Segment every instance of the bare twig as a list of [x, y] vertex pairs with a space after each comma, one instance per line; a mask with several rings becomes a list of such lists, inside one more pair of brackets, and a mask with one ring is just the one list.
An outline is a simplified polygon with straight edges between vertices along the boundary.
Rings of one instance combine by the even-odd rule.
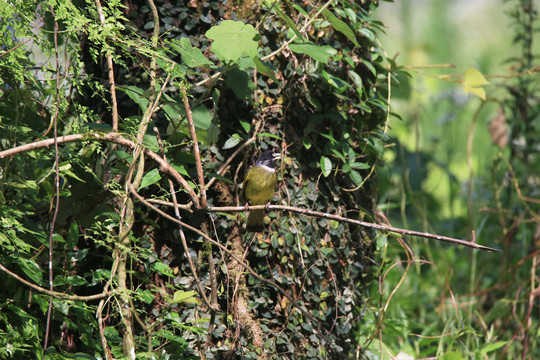
[[301, 214], [329, 219], [354, 224], [365, 227], [407, 235], [415, 236], [447, 242], [478, 249], [495, 252], [500, 252], [501, 250], [481, 245], [471, 241], [467, 241], [440, 235], [421, 232], [404, 229], [367, 222], [356, 220], [332, 214], [314, 211], [309, 209], [305, 209], [283, 205], [255, 205], [257, 206], [217, 207], [208, 207], [208, 212], [239, 212], [247, 210], [258, 210], [262, 209], [287, 211]]

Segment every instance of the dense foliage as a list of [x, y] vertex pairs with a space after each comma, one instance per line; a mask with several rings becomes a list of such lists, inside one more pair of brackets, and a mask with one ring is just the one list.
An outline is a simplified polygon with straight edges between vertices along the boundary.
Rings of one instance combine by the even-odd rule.
[[367, 311], [373, 319], [377, 314], [365, 307], [376, 242], [385, 242], [367, 230], [335, 221], [272, 211], [264, 235], [243, 232], [243, 214], [212, 211], [212, 207], [238, 204], [239, 186], [254, 157], [267, 148], [280, 148], [284, 157], [279, 173], [278, 203], [361, 219], [374, 220], [375, 189], [374, 179], [386, 139], [387, 100], [393, 62], [385, 56], [376, 39], [380, 24], [371, 17], [377, 2], [239, 2], [223, 1], [73, 2], [62, 0], [45, 3], [27, 0], [15, 6], [8, 2], [0, 2], [1, 90], [0, 264], [2, 285], [0, 292], [0, 349], [9, 359], [33, 356], [52, 358], [92, 357], [121, 358], [318, 358], [360, 355], [365, 349], [356, 332]]

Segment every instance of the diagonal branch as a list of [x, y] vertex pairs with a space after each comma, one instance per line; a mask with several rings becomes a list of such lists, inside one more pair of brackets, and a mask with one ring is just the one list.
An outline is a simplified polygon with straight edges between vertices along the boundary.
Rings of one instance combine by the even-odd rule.
[[301, 214], [309, 216], [324, 218], [353, 224], [374, 229], [398, 233], [404, 235], [416, 236], [440, 241], [452, 243], [473, 248], [480, 250], [484, 250], [494, 252], [501, 252], [501, 250], [481, 245], [473, 241], [467, 241], [440, 235], [398, 228], [384, 225], [361, 221], [344, 217], [337, 215], [289, 206], [283, 205], [258, 205], [256, 206], [250, 206], [210, 207], [206, 210], [210, 212], [239, 212], [247, 210], [256, 210], [263, 209], [287, 211]]

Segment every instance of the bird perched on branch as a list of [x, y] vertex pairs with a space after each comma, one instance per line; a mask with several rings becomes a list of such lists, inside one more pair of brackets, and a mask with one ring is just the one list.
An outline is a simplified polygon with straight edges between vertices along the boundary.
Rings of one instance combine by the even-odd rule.
[[[270, 150], [263, 152], [253, 167], [249, 170], [243, 183], [241, 198], [244, 199], [252, 205], [260, 205], [267, 204], [272, 198], [274, 194], [277, 181], [277, 176], [275, 168], [276, 161], [281, 159], [281, 155]], [[247, 231], [256, 232], [262, 231], [264, 223], [264, 210], [252, 210], [248, 216], [247, 227]]]

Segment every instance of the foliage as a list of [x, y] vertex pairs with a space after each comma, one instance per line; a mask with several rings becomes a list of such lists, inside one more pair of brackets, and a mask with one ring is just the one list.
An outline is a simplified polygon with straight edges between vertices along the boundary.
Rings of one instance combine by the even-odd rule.
[[[466, 61], [435, 50], [430, 56], [431, 66], [421, 69], [409, 66], [411, 77], [405, 91], [397, 92], [392, 104], [404, 122], [393, 122], [390, 133], [397, 146], [387, 153], [389, 170], [379, 172], [381, 191], [379, 206], [392, 223], [463, 238], [474, 236], [479, 243], [500, 247], [502, 254], [467, 252], [411, 238], [409, 245], [389, 246], [382, 254], [386, 265], [381, 271], [379, 302], [387, 307], [382, 325], [374, 319], [364, 324], [361, 333], [368, 334], [380, 325], [381, 332], [372, 346], [382, 357], [403, 356], [466, 359], [534, 358], [540, 357], [538, 339], [539, 323], [538, 280], [538, 153], [534, 149], [538, 149], [538, 72], [533, 59], [539, 48], [533, 48], [538, 33], [536, 5], [529, 1], [506, 1], [505, 6], [512, 26], [496, 31], [496, 54], [486, 43], [483, 58], [489, 58], [490, 62], [476, 59], [478, 71], [460, 67], [451, 75], [449, 68], [435, 65]], [[428, 27], [436, 45], [424, 44], [424, 48], [447, 46], [451, 41], [456, 52], [467, 52], [456, 33], [450, 30], [445, 37], [440, 29], [453, 29], [451, 3], [432, 4]], [[503, 44], [505, 30], [513, 32], [513, 44]], [[469, 90], [476, 96], [464, 97], [457, 79]], [[401, 54], [418, 49], [418, 44], [410, 44], [409, 50], [399, 48]], [[403, 2], [404, 10], [414, 11], [410, 2]], [[464, 36], [472, 36], [473, 29], [464, 28]], [[488, 78], [490, 85], [477, 88]], [[414, 36], [409, 32], [403, 36], [410, 39]], [[498, 59], [505, 62], [496, 69]], [[481, 13], [477, 21], [488, 15]]]
[[[374, 179], [386, 140], [388, 84], [397, 69], [375, 39], [381, 25], [370, 16], [377, 2], [276, 2], [244, 3], [220, 1], [143, 3], [54, 1], [43, 3], [27, 0], [16, 6], [6, 1], [0, 4], [2, 59], [0, 66], [1, 169], [0, 228], [2, 277], [0, 329], [0, 349], [13, 359], [33, 354], [47, 358], [98, 357], [127, 358], [326, 358], [359, 353], [364, 344], [356, 342], [353, 331], [364, 315], [372, 269], [375, 233], [329, 220], [270, 213], [271, 222], [263, 237], [241, 231], [244, 216], [212, 212], [207, 206], [236, 205], [242, 177], [259, 150], [281, 147], [285, 158], [280, 173], [279, 203], [359, 218], [374, 219]], [[57, 137], [57, 144], [40, 142]], [[174, 211], [172, 199], [182, 205]]]

